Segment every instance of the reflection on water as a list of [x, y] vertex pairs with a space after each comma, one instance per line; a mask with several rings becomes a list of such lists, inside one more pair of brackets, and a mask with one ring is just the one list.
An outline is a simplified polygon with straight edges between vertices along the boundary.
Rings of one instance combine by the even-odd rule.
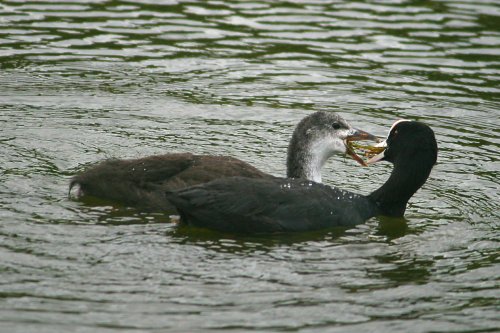
[[[0, 258], [0, 332], [63, 332], [70, 325], [79, 331], [185, 331], [300, 330], [310, 332], [362, 331], [379, 332], [494, 331], [498, 326], [498, 298], [499, 145], [498, 114], [500, 34], [498, 23], [500, 8], [494, 1], [180, 1], [90, 1], [50, 2], [10, 0], [0, 2]], [[108, 157], [135, 157], [173, 151], [236, 156], [271, 174], [284, 175], [287, 142], [296, 121], [314, 110], [334, 110], [359, 127], [383, 136], [394, 119], [406, 118], [424, 121], [435, 129], [440, 149], [438, 162], [428, 182], [411, 201], [405, 219], [373, 219], [354, 229], [292, 235], [288, 234], [245, 238], [188, 228], [176, 228], [166, 216], [143, 213], [106, 202], [74, 202], [66, 198], [69, 177], [86, 165]], [[337, 157], [326, 166], [324, 182], [366, 194], [384, 181], [390, 170], [388, 164], [356, 169], [353, 161]]]

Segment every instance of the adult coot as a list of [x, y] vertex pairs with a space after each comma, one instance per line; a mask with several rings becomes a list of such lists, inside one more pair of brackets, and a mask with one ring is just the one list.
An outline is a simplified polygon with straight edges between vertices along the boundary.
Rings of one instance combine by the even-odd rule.
[[191, 225], [229, 232], [250, 234], [259, 233], [314, 230], [338, 226], [352, 226], [362, 223], [371, 217], [379, 215], [402, 217], [409, 199], [426, 181], [437, 158], [437, 145], [433, 131], [425, 124], [412, 121], [401, 121], [394, 124], [385, 142], [385, 150], [367, 162], [387, 161], [393, 164], [393, 170], [388, 180], [378, 189], [366, 196], [331, 187], [308, 180], [291, 178], [253, 179], [242, 177], [224, 178], [204, 184], [166, 193], [167, 197], [180, 213], [181, 221]]

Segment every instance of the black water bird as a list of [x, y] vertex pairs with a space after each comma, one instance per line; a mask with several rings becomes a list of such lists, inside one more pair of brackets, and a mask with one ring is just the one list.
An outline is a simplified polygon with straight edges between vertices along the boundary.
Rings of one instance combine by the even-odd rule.
[[393, 125], [387, 138], [384, 143], [385, 149], [379, 154], [370, 159], [368, 163], [387, 161], [393, 164], [393, 170], [388, 180], [378, 189], [366, 196], [331, 187], [308, 180], [288, 178], [260, 179], [252, 179], [241, 177], [226, 178], [176, 191], [166, 192], [167, 197], [178, 210], [182, 223], [226, 232], [247, 234], [258, 233], [308, 231], [340, 226], [349, 227], [362, 223], [371, 217], [382, 215], [403, 217], [407, 203], [416, 191], [425, 183], [437, 158], [437, 145], [433, 130], [423, 123], [411, 121], [399, 121]]
[[[219, 178], [237, 176], [258, 179], [274, 179], [272, 175], [263, 172], [247, 163], [232, 157], [224, 156], [196, 155], [189, 153], [150, 156], [145, 158], [124, 160], [114, 159], [104, 161], [74, 176], [70, 184], [70, 194], [78, 198], [89, 196], [110, 200], [124, 205], [152, 211], [167, 211], [175, 208], [165, 199], [165, 192], [212, 181]], [[364, 163], [348, 145], [348, 141], [361, 140], [378, 140], [367, 132], [352, 128], [340, 115], [329, 112], [316, 112], [303, 118], [296, 127], [289, 143], [287, 161], [287, 177], [309, 179], [321, 183], [321, 169], [327, 159], [335, 153], [347, 153], [360, 163]]]

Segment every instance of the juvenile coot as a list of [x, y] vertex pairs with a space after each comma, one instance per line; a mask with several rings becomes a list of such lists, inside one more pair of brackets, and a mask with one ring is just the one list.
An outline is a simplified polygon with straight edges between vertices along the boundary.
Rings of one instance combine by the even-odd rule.
[[405, 121], [396, 123], [392, 128], [385, 142], [386, 146], [384, 151], [367, 162], [372, 163], [384, 160], [393, 164], [393, 170], [388, 180], [378, 189], [366, 196], [302, 179], [279, 178], [269, 179], [252, 179], [241, 177], [236, 177], [221, 179], [204, 184], [166, 193], [167, 197], [180, 213], [181, 221], [187, 224], [221, 231], [247, 234], [292, 231], [307, 231], [339, 226], [352, 226], [362, 223], [371, 217], [381, 215], [403, 217], [409, 199], [426, 181], [437, 158], [437, 145], [433, 131], [427, 125], [417, 122]]
[[[247, 163], [232, 157], [223, 156], [196, 155], [187, 153], [152, 156], [138, 159], [122, 160], [118, 159], [106, 160], [74, 176], [70, 184], [70, 192], [77, 197], [91, 196], [109, 200], [125, 205], [147, 210], [158, 211], [172, 210], [175, 208], [165, 199], [165, 191], [174, 190], [207, 182], [224, 177], [239, 176], [260, 179], [271, 179], [275, 177], [259, 170]], [[377, 140], [371, 134], [353, 128], [339, 115], [329, 112], [315, 112], [301, 120], [295, 129], [288, 148], [287, 167], [287, 177], [309, 179], [321, 183], [321, 169], [327, 159], [335, 153], [347, 153], [359, 162], [364, 163], [348, 146], [346, 142], [357, 140]]]

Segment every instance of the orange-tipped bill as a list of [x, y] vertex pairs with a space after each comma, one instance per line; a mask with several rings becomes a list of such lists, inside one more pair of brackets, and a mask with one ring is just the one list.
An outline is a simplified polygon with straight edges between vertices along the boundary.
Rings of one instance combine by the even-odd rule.
[[354, 141], [371, 140], [369, 141], [381, 142], [381, 139], [367, 132], [358, 129], [354, 129], [354, 131], [345, 139], [346, 153], [350, 156], [362, 166], [367, 166], [367, 164], [355, 151], [354, 147], [360, 148], [363, 152], [371, 151], [375, 146], [362, 145], [352, 142]]

